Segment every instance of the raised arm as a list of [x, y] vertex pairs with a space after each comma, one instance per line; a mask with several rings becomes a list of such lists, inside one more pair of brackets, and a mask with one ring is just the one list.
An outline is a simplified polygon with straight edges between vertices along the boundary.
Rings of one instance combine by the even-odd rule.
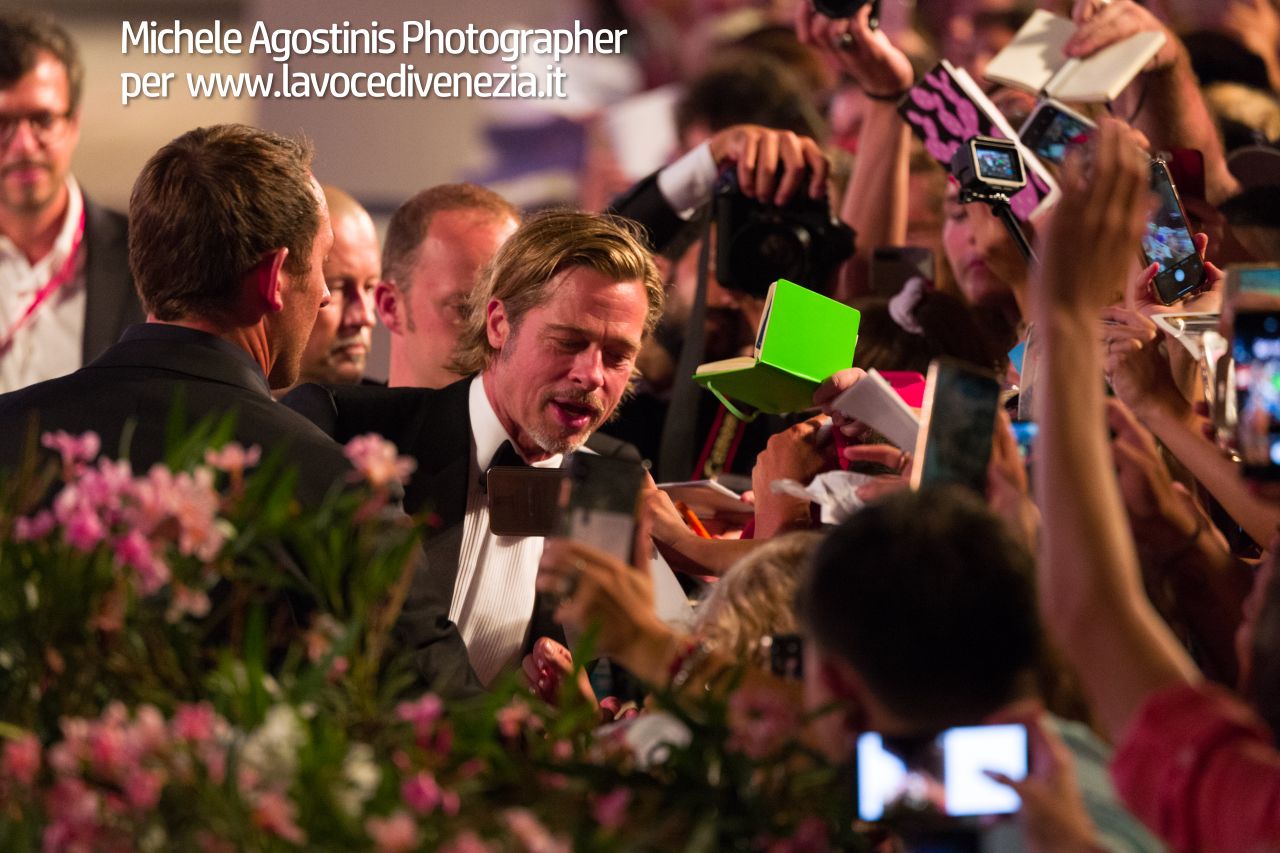
[[1073, 15], [1080, 28], [1064, 48], [1068, 56], [1084, 57], [1138, 32], [1162, 31], [1168, 40], [1151, 62], [1122, 95], [1119, 104], [1120, 110], [1136, 111], [1133, 120], [1134, 126], [1143, 131], [1155, 149], [1188, 148], [1202, 151], [1205, 163], [1206, 193], [1211, 204], [1220, 203], [1238, 192], [1239, 184], [1227, 169], [1223, 147], [1214, 122], [1204, 101], [1186, 49], [1176, 35], [1147, 10], [1132, 0], [1119, 0], [1105, 4], [1092, 0], [1077, 0]]
[[907, 56], [891, 42], [884, 32], [869, 26], [870, 5], [865, 6], [853, 18], [833, 20], [814, 11], [808, 1], [797, 4], [796, 32], [799, 40], [832, 57], [843, 72], [853, 79], [869, 99], [858, 143], [858, 153], [852, 177], [839, 207], [838, 216], [856, 232], [855, 254], [842, 271], [839, 296], [845, 300], [866, 290], [871, 255], [877, 246], [902, 246], [907, 233], [910, 130], [897, 113], [897, 98], [913, 84], [913, 70]]
[[1036, 489], [1043, 516], [1041, 605], [1046, 621], [1077, 670], [1093, 707], [1111, 737], [1119, 737], [1147, 697], [1163, 687], [1199, 678], [1193, 664], [1146, 599], [1108, 444], [1102, 380], [1102, 354], [1095, 330], [1099, 313], [1111, 294], [1123, 288], [1123, 279], [1144, 224], [1149, 203], [1148, 166], [1119, 122], [1102, 123], [1090, 177], [1086, 180], [1080, 159], [1070, 160], [1063, 173], [1063, 198], [1049, 228], [1033, 293], [1033, 312], [1043, 344], [1037, 419], [1041, 425]]

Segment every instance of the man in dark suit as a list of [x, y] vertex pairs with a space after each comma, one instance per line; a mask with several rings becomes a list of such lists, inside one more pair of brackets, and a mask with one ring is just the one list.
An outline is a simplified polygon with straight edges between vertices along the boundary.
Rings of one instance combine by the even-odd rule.
[[662, 314], [663, 288], [651, 258], [632, 229], [613, 217], [556, 211], [529, 219], [504, 243], [472, 295], [451, 370], [468, 378], [440, 389], [301, 386], [284, 399], [341, 441], [366, 432], [381, 433], [420, 464], [406, 491], [405, 508], [412, 513], [431, 511], [439, 517], [439, 531], [426, 539], [434, 582], [451, 597], [450, 618], [458, 623], [477, 674], [485, 683], [517, 664], [530, 636], [536, 608], [534, 582], [543, 541], [538, 537], [498, 536], [491, 531], [482, 474], [494, 465], [526, 463], [538, 467], [559, 466], [563, 455], [586, 444], [598, 452], [618, 453], [623, 445], [592, 434], [612, 413], [627, 388], [643, 336]]
[[[235, 413], [234, 438], [241, 443], [280, 449], [299, 472], [298, 500], [313, 505], [352, 472], [341, 448], [302, 417], [273, 401], [269, 388], [292, 384], [319, 308], [328, 298], [322, 264], [334, 240], [324, 196], [309, 169], [312, 152], [306, 144], [239, 124], [193, 130], [165, 146], [145, 165], [133, 189], [130, 213], [135, 229], [129, 256], [150, 321], [128, 328], [122, 340], [89, 365], [73, 373], [0, 396], [0, 470], [12, 467], [21, 455], [30, 423], [37, 421], [41, 430], [97, 431], [108, 453], [120, 449], [139, 471], [163, 458], [166, 424], [175, 405], [190, 419]], [[476, 686], [456, 632], [425, 581], [425, 567], [420, 566], [398, 630], [403, 641], [413, 648], [419, 670], [436, 688], [449, 693]]]
[[0, 393], [73, 371], [115, 342], [124, 327], [143, 318], [128, 267], [126, 220], [122, 215], [91, 203], [70, 173], [71, 159], [79, 137], [79, 110], [83, 73], [76, 47], [64, 30], [44, 17], [0, 13]]

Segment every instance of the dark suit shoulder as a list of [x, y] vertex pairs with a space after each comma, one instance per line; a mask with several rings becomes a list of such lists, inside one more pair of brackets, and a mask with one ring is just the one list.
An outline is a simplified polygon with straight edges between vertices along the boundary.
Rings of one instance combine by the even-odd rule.
[[281, 402], [303, 415], [336, 440], [343, 443], [358, 435], [376, 433], [393, 442], [403, 450], [411, 445], [444, 414], [461, 412], [465, 418], [468, 387], [468, 379], [442, 389], [391, 388], [369, 385], [328, 385], [306, 384], [288, 393]]

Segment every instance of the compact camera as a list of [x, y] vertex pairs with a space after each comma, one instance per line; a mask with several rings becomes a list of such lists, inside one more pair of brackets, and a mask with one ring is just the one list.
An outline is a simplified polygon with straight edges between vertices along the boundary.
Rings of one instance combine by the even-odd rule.
[[787, 279], [819, 292], [825, 292], [832, 273], [854, 253], [854, 231], [833, 217], [826, 198], [812, 199], [806, 194], [803, 183], [783, 206], [766, 203], [745, 196], [740, 190], [735, 167], [729, 166], [721, 172], [715, 188], [716, 246], [716, 279], [727, 289], [763, 298], [774, 280]]
[[963, 192], [978, 196], [984, 196], [996, 194], [1007, 196], [1015, 193], [1027, 185], [1026, 171], [1019, 146], [1012, 141], [991, 137], [975, 136], [958, 148], [952, 158], [951, 169]]

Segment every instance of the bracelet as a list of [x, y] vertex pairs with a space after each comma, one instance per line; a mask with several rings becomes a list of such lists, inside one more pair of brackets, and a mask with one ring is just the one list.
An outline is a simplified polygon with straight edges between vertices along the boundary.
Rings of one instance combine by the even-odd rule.
[[694, 673], [703, 664], [714, 649], [714, 643], [701, 639], [695, 639], [686, 643], [673, 661], [670, 669], [671, 675], [669, 686], [669, 690], [674, 693], [680, 692], [685, 686]]
[[889, 103], [898, 103], [910, 90], [909, 88], [888, 94], [876, 94], [864, 89], [862, 90], [864, 95], [870, 100]]

